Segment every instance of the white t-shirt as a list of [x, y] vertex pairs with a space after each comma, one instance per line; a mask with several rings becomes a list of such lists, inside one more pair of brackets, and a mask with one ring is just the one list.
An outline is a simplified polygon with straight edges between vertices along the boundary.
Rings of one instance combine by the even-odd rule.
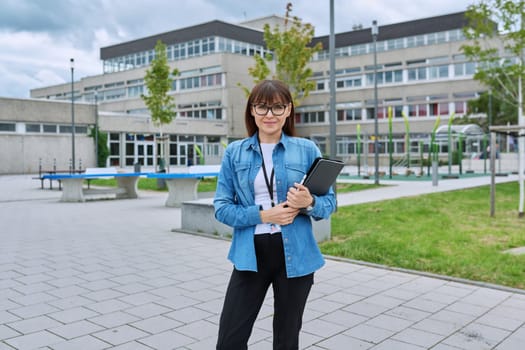
[[[255, 203], [261, 206], [265, 210], [271, 208], [271, 200], [263, 172], [263, 167], [261, 166], [260, 170], [256, 176], [254, 183]], [[264, 162], [267, 173], [268, 182], [271, 182], [271, 175], [273, 167], [273, 162], [272, 155], [276, 144], [269, 144], [261, 143], [261, 148], [263, 155]], [[255, 229], [255, 234], [272, 233], [281, 232], [280, 225], [264, 223], [262, 224], [258, 224]], [[274, 203], [279, 203], [277, 196], [276, 181], [274, 177], [273, 184], [273, 195]]]

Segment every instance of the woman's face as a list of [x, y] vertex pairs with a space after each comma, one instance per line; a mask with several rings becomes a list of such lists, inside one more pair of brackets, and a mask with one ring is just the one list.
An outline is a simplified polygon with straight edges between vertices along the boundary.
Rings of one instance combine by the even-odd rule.
[[261, 142], [266, 143], [275, 143], [280, 140], [282, 129], [287, 119], [290, 115], [291, 108], [290, 107], [290, 103], [283, 102], [279, 99], [274, 99], [271, 101], [258, 101], [253, 103], [251, 107], [251, 113], [254, 118], [259, 131], [259, 137]]

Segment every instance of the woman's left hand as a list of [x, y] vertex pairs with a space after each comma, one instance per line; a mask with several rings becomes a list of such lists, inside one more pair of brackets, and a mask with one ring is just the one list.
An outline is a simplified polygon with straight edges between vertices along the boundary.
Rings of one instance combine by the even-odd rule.
[[295, 208], [305, 208], [312, 204], [313, 198], [309, 191], [307, 187], [303, 185], [298, 183], [294, 183], [294, 187], [290, 187], [287, 193], [287, 203], [290, 207]]

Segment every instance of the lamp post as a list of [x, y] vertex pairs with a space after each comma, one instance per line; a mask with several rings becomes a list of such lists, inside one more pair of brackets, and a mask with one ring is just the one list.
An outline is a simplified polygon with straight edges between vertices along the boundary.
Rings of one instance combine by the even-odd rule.
[[375, 19], [372, 23], [371, 34], [372, 32], [374, 51], [374, 113], [374, 165], [375, 169], [374, 174], [374, 182], [377, 186], [379, 183], [379, 165], [378, 142], [378, 103], [377, 80], [377, 43], [378, 29], [377, 22]]
[[72, 137], [72, 171], [74, 174], [75, 170], [75, 126], [74, 105], [74, 58], [70, 58], [71, 78], [71, 117], [72, 127], [71, 131]]
[[[329, 79], [330, 103], [329, 122], [330, 120], [330, 158], [335, 159], [337, 155], [336, 132], [336, 103], [335, 78], [335, 45], [334, 22], [334, 1], [330, 0], [330, 24], [329, 47], [330, 70]], [[335, 191], [335, 185], [334, 188]]]
[[98, 92], [96, 89], [94, 93], [95, 111], [95, 163], [98, 168], [99, 165], [98, 161], [99, 157], [98, 140], [99, 133], [98, 118], [99, 120], [98, 111]]

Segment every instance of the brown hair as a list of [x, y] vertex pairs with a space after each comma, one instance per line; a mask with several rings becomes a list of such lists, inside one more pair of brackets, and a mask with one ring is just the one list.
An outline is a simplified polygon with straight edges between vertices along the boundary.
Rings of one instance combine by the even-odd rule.
[[284, 133], [289, 136], [295, 136], [295, 116], [293, 100], [288, 86], [281, 81], [277, 80], [263, 80], [254, 86], [247, 101], [245, 113], [245, 123], [247, 132], [249, 136], [253, 136], [258, 130], [258, 129], [251, 111], [252, 104], [257, 103], [272, 103], [279, 102], [285, 104], [290, 104], [290, 114], [282, 128]]

